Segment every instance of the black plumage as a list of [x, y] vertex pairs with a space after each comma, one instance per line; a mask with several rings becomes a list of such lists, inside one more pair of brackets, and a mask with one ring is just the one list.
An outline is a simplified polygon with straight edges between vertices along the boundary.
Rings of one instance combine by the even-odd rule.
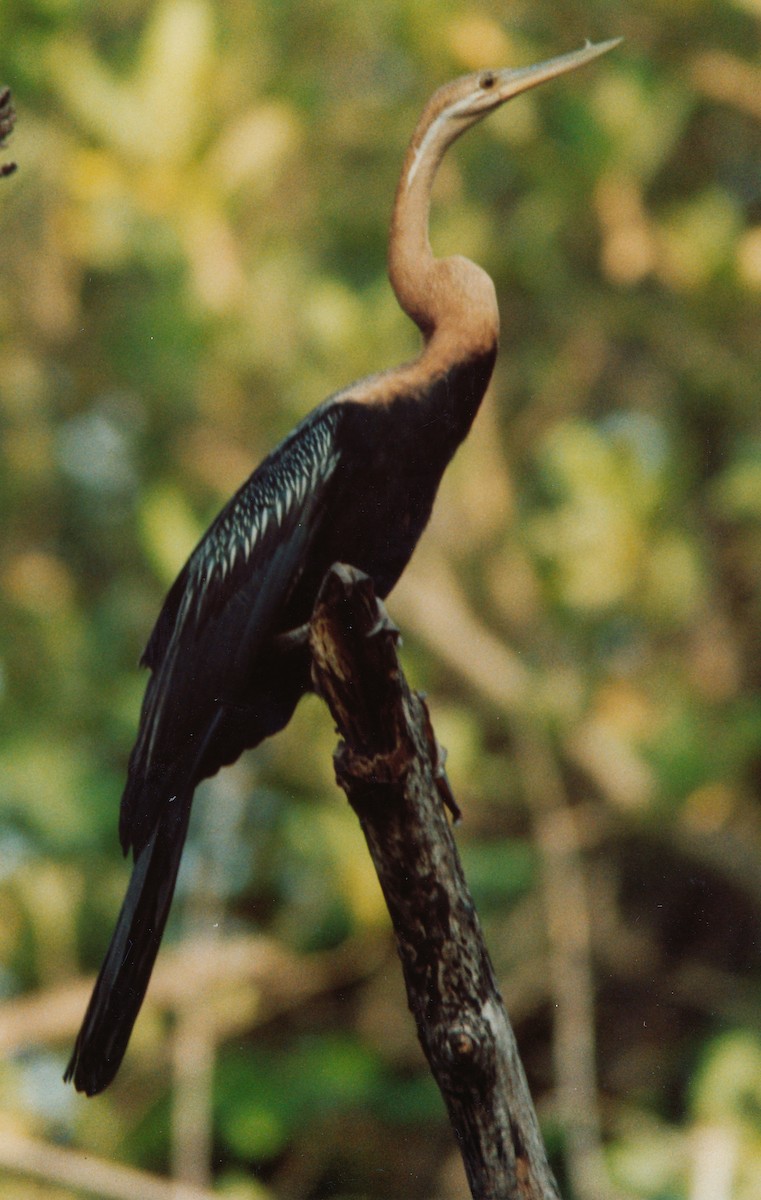
[[462, 132], [517, 93], [584, 62], [609, 47], [606, 43], [528, 69], [467, 75], [435, 93], [420, 119], [406, 156], [394, 208], [389, 249], [389, 273], [398, 301], [423, 332], [425, 346], [416, 361], [363, 381], [329, 399], [302, 422], [258, 468], [218, 515], [169, 592], [141, 661], [151, 671], [121, 805], [120, 838], [125, 854], [131, 851], [135, 861], [127, 894], [64, 1078], [90, 1095], [106, 1087], [117, 1071], [145, 993], [167, 919], [197, 783], [286, 725], [311, 680], [306, 642], [282, 637], [308, 623], [323, 576], [335, 561], [347, 562], [372, 576], [378, 594], [385, 598], [403, 571], [428, 520], [443, 471], [470, 428], [489, 381], [495, 361], [499, 320], [493, 284], [482, 270], [462, 257], [435, 260], [428, 241], [428, 210], [433, 179], [445, 150]]
[[311, 680], [306, 645], [278, 646], [276, 637], [307, 623], [323, 576], [334, 561], [349, 561], [372, 576], [380, 596], [386, 596], [402, 572], [429, 517], [441, 475], [472, 420], [490, 378], [495, 351], [432, 380], [427, 396], [401, 395], [380, 406], [352, 402], [350, 393], [329, 401], [309, 416], [257, 469], [216, 518], [170, 590], [141, 661], [151, 671], [121, 807], [120, 838], [124, 852], [133, 851], [136, 863], [121, 913], [65, 1076], [90, 1095], [105, 1089], [118, 1069], [143, 999], [167, 919], [197, 783], [286, 725]]

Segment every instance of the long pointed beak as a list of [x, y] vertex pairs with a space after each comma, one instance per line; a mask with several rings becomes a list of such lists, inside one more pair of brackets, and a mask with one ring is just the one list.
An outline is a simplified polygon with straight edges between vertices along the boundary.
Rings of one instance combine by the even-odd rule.
[[596, 44], [588, 43], [580, 49], [535, 65], [524, 68], [502, 70], [496, 72], [496, 83], [490, 94], [490, 99], [497, 105], [544, 82], [584, 65], [620, 44], [623, 38], [615, 38]]

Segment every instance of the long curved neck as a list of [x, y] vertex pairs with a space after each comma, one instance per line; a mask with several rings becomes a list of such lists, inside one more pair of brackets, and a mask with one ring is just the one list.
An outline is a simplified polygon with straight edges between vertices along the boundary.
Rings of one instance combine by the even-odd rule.
[[499, 328], [499, 315], [493, 282], [482, 269], [463, 257], [436, 259], [431, 250], [428, 231], [431, 195], [436, 173], [446, 150], [463, 130], [442, 114], [435, 116], [427, 109], [423, 114], [407, 150], [394, 204], [389, 243], [389, 278], [400, 306], [419, 327], [427, 344], [435, 339], [439, 349], [454, 360], [482, 351], [496, 344]]

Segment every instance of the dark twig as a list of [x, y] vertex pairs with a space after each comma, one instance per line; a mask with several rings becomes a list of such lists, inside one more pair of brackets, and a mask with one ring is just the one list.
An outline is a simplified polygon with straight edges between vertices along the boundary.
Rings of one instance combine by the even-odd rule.
[[[14, 128], [16, 116], [12, 103], [10, 88], [6, 87], [0, 90], [0, 148], [4, 147]], [[16, 163], [11, 162], [0, 165], [0, 178], [10, 175], [17, 169]]]
[[558, 1200], [559, 1194], [550, 1172], [523, 1070], [442, 802], [447, 795], [440, 755], [423, 700], [407, 687], [396, 653], [397, 631], [376, 598], [371, 581], [352, 568], [336, 564], [326, 576], [312, 618], [310, 635], [315, 686], [328, 704], [343, 739], [335, 755], [336, 775], [360, 821], [393, 922], [410, 1005], [424, 1052], [441, 1091], [459, 1143], [473, 1197], [479, 1200]]

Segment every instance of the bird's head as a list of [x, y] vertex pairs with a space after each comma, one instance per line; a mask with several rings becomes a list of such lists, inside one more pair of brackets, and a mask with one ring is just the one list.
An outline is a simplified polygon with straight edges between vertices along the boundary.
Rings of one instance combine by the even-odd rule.
[[464, 131], [517, 95], [557, 76], [576, 69], [618, 45], [621, 39], [615, 38], [596, 44], [588, 43], [580, 49], [528, 67], [514, 69], [484, 70], [461, 77], [442, 87], [433, 95], [422, 116], [412, 144], [413, 156], [407, 178], [408, 185], [412, 182], [422, 163], [430, 157], [436, 159]]

